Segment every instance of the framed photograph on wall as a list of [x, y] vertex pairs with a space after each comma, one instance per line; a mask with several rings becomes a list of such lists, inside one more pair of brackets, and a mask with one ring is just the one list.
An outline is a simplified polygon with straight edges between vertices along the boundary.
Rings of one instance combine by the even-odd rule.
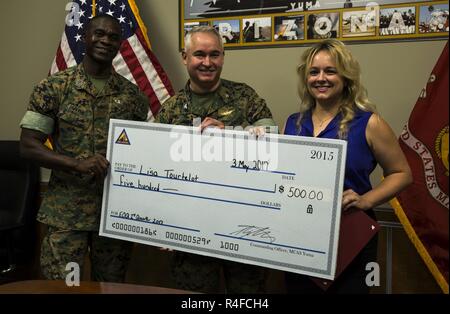
[[272, 19], [269, 17], [258, 17], [256, 18], [243, 18], [243, 25], [241, 30], [244, 43], [257, 43], [272, 42]]
[[192, 28], [200, 26], [210, 25], [209, 21], [195, 21], [193, 22], [187, 22], [183, 23], [183, 30], [182, 35], [183, 33], [183, 38]]
[[305, 15], [293, 15], [291, 16], [274, 16], [274, 23], [275, 27], [274, 40], [277, 41], [292, 41], [301, 40], [305, 39], [304, 24]]
[[445, 37], [448, 36], [449, 28], [449, 2], [445, 3], [432, 5], [426, 5], [420, 6], [419, 17], [419, 34], [434, 33], [446, 33]]
[[[370, 16], [370, 13], [365, 10], [350, 10], [348, 11], [344, 11], [342, 17], [342, 35], [344, 38], [355, 37], [376, 36], [376, 25], [374, 16]], [[365, 23], [360, 22], [365, 20]]]
[[449, 8], [448, 1], [417, 0], [300, 0], [179, 0], [180, 16], [180, 50], [183, 46], [183, 38], [186, 32], [196, 25], [211, 25], [219, 31], [223, 39], [226, 48], [276, 47], [299, 45], [306, 45], [327, 38], [336, 38], [343, 41], [363, 42], [384, 41], [422, 40], [447, 38], [449, 33]]
[[307, 39], [314, 39], [339, 38], [339, 13], [334, 12], [332, 13], [314, 13], [308, 14], [307, 23]]
[[240, 37], [240, 20], [238, 19], [228, 19], [224, 20], [216, 20], [212, 22], [212, 26], [216, 28], [221, 35], [221, 36], [223, 40], [224, 44], [238, 44], [241, 42]]

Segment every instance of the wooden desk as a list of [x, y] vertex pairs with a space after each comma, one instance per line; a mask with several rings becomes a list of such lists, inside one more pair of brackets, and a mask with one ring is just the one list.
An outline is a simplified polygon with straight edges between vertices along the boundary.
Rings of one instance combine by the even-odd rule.
[[79, 286], [68, 287], [64, 281], [42, 280], [30, 280], [26, 281], [21, 281], [0, 285], [0, 294], [83, 294], [191, 294], [195, 292], [159, 287], [138, 285], [118, 283], [100, 282], [81, 281]]

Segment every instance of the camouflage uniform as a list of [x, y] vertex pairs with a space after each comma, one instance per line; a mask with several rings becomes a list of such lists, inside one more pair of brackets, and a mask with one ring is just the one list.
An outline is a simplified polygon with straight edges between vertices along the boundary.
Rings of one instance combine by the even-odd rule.
[[[251, 87], [243, 83], [238, 83], [222, 79], [213, 104], [207, 108], [195, 106], [192, 102], [192, 92], [188, 82], [183, 90], [165, 102], [157, 116], [155, 122], [180, 125], [192, 125], [193, 119], [210, 117], [219, 120], [227, 126], [240, 126], [244, 128], [251, 125], [257, 126], [266, 125], [270, 126], [275, 124], [270, 111], [264, 99], [260, 98]], [[221, 272], [223, 268], [226, 287], [228, 293], [263, 293], [265, 289], [266, 272], [264, 268], [230, 261], [176, 251], [173, 257], [171, 265], [171, 273], [177, 287], [186, 290], [208, 292], [206, 293], [216, 292], [220, 285]]]
[[272, 115], [264, 99], [260, 98], [254, 90], [246, 84], [242, 83], [238, 83], [222, 79], [219, 87], [216, 93], [216, 100], [209, 108], [195, 107], [192, 103], [192, 92], [189, 86], [189, 81], [186, 85], [185, 88], [165, 102], [157, 116], [156, 121], [162, 123], [180, 125], [192, 125], [193, 119], [198, 118], [204, 119], [209, 116], [222, 122], [227, 126], [240, 126], [244, 128], [250, 125], [258, 126], [265, 125], [274, 125]]
[[[36, 86], [31, 96], [28, 110], [21, 123], [21, 127], [40, 131], [52, 136], [54, 150], [60, 154], [79, 159], [85, 159], [96, 154], [106, 155], [109, 120], [111, 118], [143, 121], [147, 118], [148, 108], [148, 100], [135, 85], [116, 73], [112, 73], [101, 92], [97, 93], [93, 84], [86, 75], [82, 63], [45, 79]], [[68, 262], [76, 262], [82, 265], [84, 253], [90, 245], [94, 279], [119, 282], [125, 273], [126, 260], [130, 250], [130, 243], [109, 239], [101, 239], [93, 233], [98, 231], [102, 199], [103, 183], [95, 180], [93, 176], [53, 169], [47, 190], [38, 214], [38, 221], [49, 225], [48, 232], [42, 243], [41, 262], [44, 274], [47, 278], [58, 279], [65, 278], [67, 272], [64, 268]], [[110, 265], [103, 269], [106, 260]]]

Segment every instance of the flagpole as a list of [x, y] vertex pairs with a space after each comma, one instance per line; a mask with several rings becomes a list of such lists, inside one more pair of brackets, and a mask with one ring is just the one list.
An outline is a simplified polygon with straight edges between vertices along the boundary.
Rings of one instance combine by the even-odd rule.
[[404, 227], [405, 231], [421, 257], [436, 281], [442, 290], [445, 294], [449, 294], [449, 286], [446, 280], [441, 272], [429, 254], [427, 250], [420, 239], [417, 235], [415, 231], [405, 213], [400, 203], [397, 198], [393, 198], [390, 202], [390, 204], [394, 209], [395, 213]]
[[151, 49], [151, 45], [147, 34], [147, 29], [144, 24], [139, 14], [139, 10], [136, 5], [134, 0], [128, 0], [129, 5], [133, 12], [136, 19], [141, 30], [145, 40], [147, 44], [149, 49]]

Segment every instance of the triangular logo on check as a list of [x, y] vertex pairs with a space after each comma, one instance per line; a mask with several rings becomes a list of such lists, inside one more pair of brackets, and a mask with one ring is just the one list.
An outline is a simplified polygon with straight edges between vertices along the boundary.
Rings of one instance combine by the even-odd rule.
[[130, 142], [127, 134], [124, 128], [123, 130], [120, 134], [115, 143], [118, 144], [130, 145]]

